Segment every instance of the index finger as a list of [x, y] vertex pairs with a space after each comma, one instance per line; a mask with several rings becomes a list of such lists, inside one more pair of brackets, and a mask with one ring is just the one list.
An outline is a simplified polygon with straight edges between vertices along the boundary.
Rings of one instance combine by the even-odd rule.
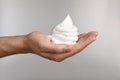
[[75, 49], [76, 47], [75, 51], [79, 51], [78, 52], [82, 50], [90, 44], [95, 41], [98, 34], [97, 32], [93, 31], [92, 31], [88, 33], [83, 35], [81, 38], [80, 36], [78, 42], [75, 46]]

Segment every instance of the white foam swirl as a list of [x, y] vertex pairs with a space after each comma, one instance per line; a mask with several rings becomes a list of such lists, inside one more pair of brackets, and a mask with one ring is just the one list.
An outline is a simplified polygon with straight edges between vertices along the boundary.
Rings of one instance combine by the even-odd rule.
[[70, 14], [68, 14], [64, 21], [60, 24], [58, 25], [54, 28], [51, 36], [54, 43], [59, 44], [75, 44], [78, 39], [78, 30], [76, 26], [74, 26], [71, 18], [69, 15]]

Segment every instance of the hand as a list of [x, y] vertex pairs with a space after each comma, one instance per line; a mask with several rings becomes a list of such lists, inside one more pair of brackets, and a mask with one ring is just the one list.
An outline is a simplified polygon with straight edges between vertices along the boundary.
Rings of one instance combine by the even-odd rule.
[[94, 41], [95, 41], [98, 34], [97, 32], [93, 31], [92, 32], [81, 34], [80, 33], [79, 38], [76, 44], [74, 45], [57, 44], [54, 44], [51, 39], [52, 38], [48, 37], [49, 36], [45, 34], [40, 32], [33, 32], [27, 35], [27, 43], [29, 47], [32, 51], [32, 53], [34, 53], [38, 55], [48, 59], [51, 60], [58, 62], [60, 62], [67, 58], [72, 56], [80, 52], [86, 47]]

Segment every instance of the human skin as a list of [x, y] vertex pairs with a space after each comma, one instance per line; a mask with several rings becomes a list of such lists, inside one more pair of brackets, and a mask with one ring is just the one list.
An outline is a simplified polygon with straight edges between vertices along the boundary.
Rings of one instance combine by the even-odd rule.
[[80, 33], [79, 38], [76, 44], [72, 45], [62, 44], [56, 44], [53, 42], [52, 42], [51, 38], [47, 35], [41, 32], [35, 31], [33, 32], [32, 32], [26, 35], [12, 36], [0, 37], [0, 58], [1, 58], [12, 55], [19, 54], [25, 54], [30, 53], [38, 55], [47, 59], [52, 60], [58, 62], [60, 62], [80, 52], [93, 42], [95, 41], [98, 34], [97, 32], [93, 31], [86, 33], [81, 34]]

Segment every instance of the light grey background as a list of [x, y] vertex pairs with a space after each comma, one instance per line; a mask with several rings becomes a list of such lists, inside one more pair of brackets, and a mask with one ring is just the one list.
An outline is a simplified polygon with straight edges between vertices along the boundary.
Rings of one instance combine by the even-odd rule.
[[0, 80], [120, 80], [120, 26], [120, 0], [0, 0], [0, 35], [3, 36], [19, 35], [28, 33], [32, 31], [41, 31], [47, 34], [50, 34], [53, 27], [62, 21], [66, 16], [69, 13], [71, 16], [75, 25], [79, 28], [79, 33], [87, 32], [93, 30], [98, 31], [99, 35], [97, 41], [92, 44], [79, 54], [76, 55], [60, 63], [49, 61], [36, 55], [31, 54], [21, 55], [16, 55], [0, 59]]

